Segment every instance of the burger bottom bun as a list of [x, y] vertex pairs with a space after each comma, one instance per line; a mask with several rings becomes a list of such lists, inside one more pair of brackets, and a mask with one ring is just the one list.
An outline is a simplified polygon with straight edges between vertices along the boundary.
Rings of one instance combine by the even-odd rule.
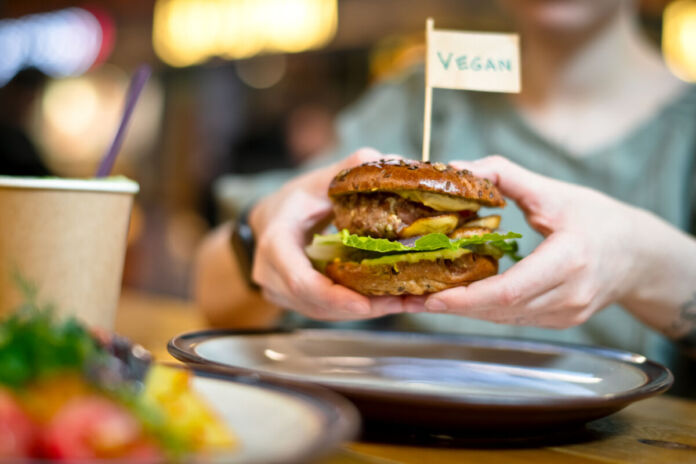
[[325, 272], [333, 281], [366, 295], [419, 295], [440, 291], [445, 289], [463, 285], [497, 274], [498, 268], [498, 261], [492, 257], [473, 253], [468, 253], [454, 260], [419, 261], [415, 263], [403, 262], [394, 264], [372, 265], [364, 265], [357, 262], [332, 262], [327, 265]]

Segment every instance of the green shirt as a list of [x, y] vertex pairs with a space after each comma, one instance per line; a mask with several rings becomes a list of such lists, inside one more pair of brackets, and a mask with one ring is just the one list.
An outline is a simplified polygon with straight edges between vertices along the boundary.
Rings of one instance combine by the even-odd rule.
[[[651, 211], [680, 228], [688, 229], [695, 203], [696, 129], [696, 88], [691, 88], [625, 137], [605, 147], [580, 157], [572, 155], [561, 146], [549, 142], [528, 126], [505, 96], [496, 94], [434, 89], [431, 157], [434, 161], [471, 160], [493, 154], [500, 154], [529, 169], [544, 175], [596, 189], [623, 201]], [[423, 107], [423, 72], [415, 72], [374, 87], [357, 103], [341, 114], [338, 123], [339, 144], [330, 157], [331, 161], [344, 157], [362, 147], [373, 147], [384, 153], [395, 153], [418, 160], [421, 150]], [[488, 334], [574, 342], [620, 348], [645, 354], [658, 360], [666, 361], [667, 341], [616, 305], [601, 311], [581, 326], [562, 331], [495, 324], [452, 315], [412, 314], [398, 316], [398, 327], [407, 329]], [[521, 252], [528, 255], [543, 238], [527, 225], [520, 210], [511, 201], [501, 213], [503, 229], [522, 233]], [[261, 177], [254, 179], [259, 194], [274, 189], [285, 174], [275, 173], [267, 176], [265, 185]], [[510, 266], [510, 262], [501, 262], [501, 271]], [[592, 233], [593, 225], [587, 223], [587, 233]]]

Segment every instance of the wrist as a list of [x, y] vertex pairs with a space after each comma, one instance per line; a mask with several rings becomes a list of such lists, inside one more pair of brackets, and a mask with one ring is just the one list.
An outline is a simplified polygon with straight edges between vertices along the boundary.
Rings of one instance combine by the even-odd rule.
[[635, 208], [627, 229], [627, 236], [623, 237], [628, 246], [625, 255], [631, 270], [626, 281], [626, 287], [620, 296], [620, 303], [624, 305], [629, 302], [636, 302], [649, 299], [653, 287], [661, 280], [660, 271], [663, 259], [670, 254], [667, 249], [670, 245], [665, 243], [671, 232], [665, 224], [652, 214], [641, 209]]
[[632, 276], [628, 290], [618, 302], [644, 322], [671, 337], [679, 334], [680, 327], [684, 325], [680, 315], [680, 309], [693, 293], [696, 280], [696, 270], [692, 263], [696, 262], [696, 240], [649, 212], [640, 210], [632, 243], [634, 243], [632, 264], [635, 270]]

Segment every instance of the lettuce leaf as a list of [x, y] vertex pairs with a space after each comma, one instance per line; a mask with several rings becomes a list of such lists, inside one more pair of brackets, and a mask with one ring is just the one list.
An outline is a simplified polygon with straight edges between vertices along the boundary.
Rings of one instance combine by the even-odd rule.
[[333, 234], [330, 240], [334, 242], [339, 235], [343, 245], [363, 250], [381, 253], [429, 251], [444, 249], [455, 250], [464, 247], [489, 243], [505, 252], [513, 249], [505, 240], [521, 238], [521, 234], [510, 232], [504, 234], [490, 233], [472, 237], [457, 239], [452, 239], [441, 233], [428, 234], [416, 240], [413, 246], [407, 246], [400, 242], [386, 239], [351, 234], [345, 229], [338, 234]]
[[440, 233], [429, 234], [421, 237], [414, 241], [401, 242], [351, 234], [345, 229], [340, 232], [324, 235], [315, 235], [311, 244], [305, 248], [306, 253], [317, 269], [323, 270], [327, 263], [336, 259], [360, 262], [364, 260], [375, 260], [383, 256], [398, 256], [406, 254], [419, 254], [438, 251], [443, 252], [455, 252], [463, 248], [467, 248], [477, 253], [492, 256], [499, 259], [506, 255], [517, 262], [523, 257], [517, 254], [518, 248], [517, 242], [511, 239], [520, 238], [520, 234], [510, 232], [505, 234], [492, 233], [461, 239], [451, 239]]
[[514, 261], [520, 261], [525, 257], [517, 253], [519, 248], [517, 241], [513, 240], [508, 241], [493, 241], [488, 244], [500, 250], [503, 255], [507, 256]]

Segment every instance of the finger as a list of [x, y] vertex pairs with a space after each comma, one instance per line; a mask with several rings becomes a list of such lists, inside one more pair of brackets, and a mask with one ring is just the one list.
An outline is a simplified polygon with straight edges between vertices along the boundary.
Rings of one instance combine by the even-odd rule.
[[559, 247], [563, 248], [563, 241], [549, 239], [544, 242], [530, 255], [504, 273], [475, 282], [466, 287], [458, 287], [433, 294], [424, 303], [430, 312], [453, 312], [472, 317], [490, 319], [504, 317], [505, 312], [522, 305], [532, 298], [553, 288], [567, 278], [566, 266], [564, 264], [565, 257]]
[[397, 296], [379, 296], [379, 297], [370, 297], [371, 311], [374, 317], [380, 317], [385, 315], [401, 313], [405, 312], [404, 305], [404, 298]]
[[404, 312], [409, 313], [416, 313], [428, 311], [425, 306], [425, 302], [429, 296], [425, 295], [411, 295], [405, 297], [403, 302], [403, 306]]
[[401, 155], [391, 153], [389, 154], [383, 154], [381, 157], [381, 159], [386, 160], [396, 160], [403, 159], [405, 158]]
[[293, 181], [286, 185], [287, 190], [290, 191], [301, 188], [315, 196], [326, 198], [330, 182], [338, 173], [342, 171], [364, 163], [375, 161], [386, 157], [375, 149], [369, 148], [361, 148], [346, 158], [338, 162], [309, 173]]
[[374, 148], [368, 147], [364, 147], [357, 150], [345, 159], [338, 163], [338, 167], [342, 169], [350, 168], [361, 164], [369, 162], [376, 161], [386, 156]]
[[321, 197], [313, 197], [300, 191], [290, 195], [289, 202], [290, 206], [286, 207], [281, 214], [277, 217], [278, 221], [285, 221], [290, 227], [295, 228], [302, 238], [301, 246], [305, 244], [304, 240], [307, 238], [307, 232], [321, 230], [331, 222], [333, 206], [329, 199]]
[[[305, 230], [316, 222], [316, 216], [323, 213], [322, 201], [302, 191], [292, 193], [286, 200], [286, 206], [280, 209], [279, 215], [264, 233], [259, 243], [253, 274], [256, 282], [263, 286], [274, 290], [277, 299], [283, 298], [286, 305], [292, 303], [296, 309], [306, 314], [312, 308], [319, 308], [319, 315], [325, 318], [334, 313], [341, 313], [343, 319], [354, 317], [374, 317], [368, 299], [345, 287], [336, 284], [327, 277], [315, 270], [304, 252]], [[383, 307], [377, 311], [385, 311]]]
[[[557, 329], [569, 327], [576, 324], [572, 324], [566, 321], [572, 317], [572, 313], [556, 302], [549, 302], [548, 299], [549, 294], [556, 292], [558, 288], [563, 287], [563, 282], [554, 287], [541, 293], [535, 297], [528, 301], [515, 307], [502, 308], [490, 311], [483, 311], [480, 313], [466, 314], [469, 317], [486, 320], [497, 323], [520, 326], [528, 326]], [[545, 301], [541, 304], [538, 304], [539, 301]]]
[[292, 297], [289, 291], [283, 287], [282, 282], [272, 287], [262, 288], [262, 296], [268, 301], [283, 309], [295, 311], [307, 317], [315, 319], [322, 319], [318, 315], [323, 314], [323, 310], [315, 307], [307, 302], [299, 301]]
[[306, 299], [296, 297], [284, 284], [280, 275], [275, 274], [268, 280], [275, 283], [270, 286], [262, 288], [264, 298], [283, 308], [296, 311], [310, 318], [320, 320], [335, 320], [333, 321], [362, 319], [378, 317], [383, 314], [373, 310], [363, 313], [356, 313], [352, 311], [345, 311], [340, 308], [318, 305]]
[[462, 161], [455, 161], [449, 164], [458, 169], [466, 169], [471, 171], [474, 175], [488, 179], [496, 185], [504, 195], [512, 199], [522, 206], [538, 201], [546, 189], [546, 183], [549, 179], [534, 173], [498, 155], [494, 155], [470, 162]]
[[520, 326], [526, 326], [558, 330], [567, 329], [584, 323], [591, 314], [591, 311], [579, 313], [571, 313], [563, 308], [555, 311], [549, 311], [538, 314], [533, 313], [516, 316], [507, 320], [501, 322], [501, 323]]
[[514, 317], [508, 320], [502, 321], [499, 323], [510, 325], [532, 327], [548, 329], [564, 329], [572, 326], [563, 323], [567, 316], [560, 312], [549, 313], [538, 315], [534, 314], [520, 315]]
[[268, 289], [263, 289], [263, 295], [265, 299], [284, 309], [293, 310], [309, 318], [317, 320], [328, 321], [358, 320], [376, 317], [371, 314], [359, 314], [334, 311], [325, 308], [312, 305], [305, 301], [300, 301], [288, 296], [290, 294], [286, 291], [278, 292]]
[[[286, 197], [282, 207], [276, 207], [274, 211], [275, 215], [271, 227], [281, 228], [272, 234], [274, 239], [285, 242], [293, 237], [297, 237], [297, 242], [300, 247], [304, 247], [307, 233], [327, 224], [332, 208], [331, 202], [326, 198], [314, 196], [302, 190], [292, 190]], [[268, 235], [267, 228], [264, 235]]]
[[270, 267], [276, 272], [293, 298], [333, 311], [340, 311], [366, 315], [370, 313], [370, 304], [367, 298], [347, 288], [337, 284], [313, 268], [302, 247], [303, 243], [302, 235], [293, 237], [287, 229], [279, 228], [279, 233], [274, 234], [290, 238], [290, 243], [279, 240], [272, 242], [267, 255], [270, 259]]
[[558, 329], [563, 329], [583, 324], [592, 314], [605, 305], [605, 300], [595, 292], [577, 283], [577, 278], [572, 281], [566, 282], [545, 293], [539, 295], [530, 301], [527, 305], [529, 313], [536, 314], [540, 322], [546, 327]]
[[296, 303], [287, 297], [287, 292], [275, 290], [272, 289], [279, 286], [269, 287], [262, 287], [261, 291], [262, 293], [262, 297], [267, 301], [283, 309], [290, 309], [295, 310], [299, 312], [303, 312], [301, 308]]
[[328, 278], [315, 270], [306, 256], [303, 249], [304, 240], [302, 231], [288, 227], [282, 222], [276, 222], [261, 238], [257, 251], [257, 256], [252, 273], [254, 281], [263, 287], [283, 296], [287, 301], [299, 302], [298, 309], [305, 309], [311, 306], [363, 315], [370, 314], [370, 305], [367, 298], [339, 285], [335, 284]]
[[397, 154], [384, 154], [373, 148], [369, 147], [363, 147], [353, 153], [347, 158], [338, 163], [339, 166], [343, 168], [350, 168], [364, 163], [376, 161], [384, 159], [402, 159], [403, 157]]
[[525, 214], [527, 220], [532, 227], [546, 237], [557, 229], [565, 217], [568, 201], [566, 197], [569, 185], [534, 173], [500, 156], [495, 155], [470, 162], [457, 161], [452, 163], [456, 167], [471, 170], [474, 174], [488, 179], [498, 186], [502, 193], [515, 201]]
[[315, 270], [304, 260], [304, 256], [289, 256], [284, 260], [276, 263], [279, 273], [290, 293], [295, 299], [323, 309], [326, 313], [333, 312], [351, 313], [362, 316], [368, 316], [372, 313], [369, 299], [343, 286], [336, 284], [327, 277]]

